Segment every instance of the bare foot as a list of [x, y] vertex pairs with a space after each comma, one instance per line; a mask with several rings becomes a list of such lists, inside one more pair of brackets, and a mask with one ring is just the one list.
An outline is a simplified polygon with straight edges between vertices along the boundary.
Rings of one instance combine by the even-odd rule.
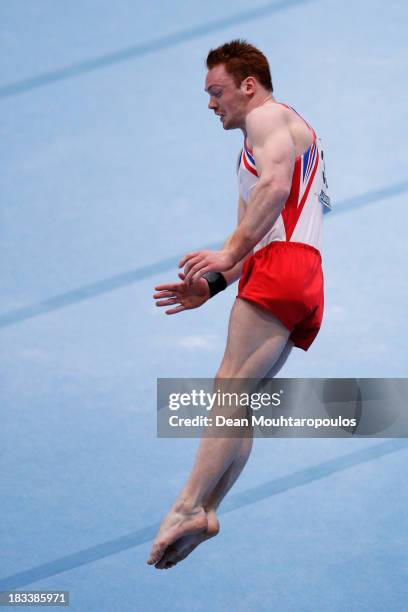
[[162, 557], [154, 566], [158, 569], [167, 569], [172, 567], [184, 559], [199, 545], [203, 542], [215, 536], [219, 533], [220, 526], [214, 509], [207, 512], [207, 529], [202, 532], [190, 535], [183, 536], [175, 541], [168, 547]]
[[147, 563], [151, 565], [156, 564], [161, 560], [167, 548], [174, 542], [184, 536], [201, 533], [206, 531], [208, 526], [208, 521], [207, 516], [203, 507], [190, 505], [185, 502], [177, 502], [164, 519], [152, 546], [150, 556]]

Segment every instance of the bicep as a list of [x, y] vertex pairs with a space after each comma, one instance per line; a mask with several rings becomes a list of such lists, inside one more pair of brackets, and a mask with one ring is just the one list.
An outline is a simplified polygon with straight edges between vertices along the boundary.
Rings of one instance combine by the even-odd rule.
[[285, 134], [276, 134], [275, 137], [268, 139], [262, 146], [254, 147], [254, 156], [259, 176], [263, 180], [274, 183], [281, 186], [290, 186], [292, 179], [295, 158], [292, 145]]
[[289, 129], [285, 121], [276, 117], [266, 127], [258, 122], [251, 126], [251, 140], [253, 144], [253, 153], [259, 177], [262, 181], [270, 183], [283, 189], [290, 190], [295, 160], [295, 146]]

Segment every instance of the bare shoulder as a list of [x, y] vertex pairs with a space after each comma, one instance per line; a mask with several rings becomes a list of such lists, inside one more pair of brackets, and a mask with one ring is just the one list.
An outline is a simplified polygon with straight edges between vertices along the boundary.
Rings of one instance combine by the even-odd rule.
[[246, 116], [246, 128], [250, 142], [261, 142], [278, 132], [289, 130], [289, 122], [286, 108], [279, 104], [267, 104], [254, 109]]

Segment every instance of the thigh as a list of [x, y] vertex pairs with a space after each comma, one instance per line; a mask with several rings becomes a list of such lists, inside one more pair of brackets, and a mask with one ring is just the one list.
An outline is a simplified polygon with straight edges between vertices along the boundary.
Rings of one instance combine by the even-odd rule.
[[276, 376], [280, 371], [285, 364], [291, 352], [294, 345], [291, 339], [289, 339], [280, 356], [278, 359], [266, 375], [265, 378], [272, 378]]
[[236, 298], [230, 316], [227, 343], [224, 356], [217, 376], [221, 378], [264, 378], [276, 364], [287, 346], [290, 334], [289, 330], [277, 319], [270, 313], [241, 298]]

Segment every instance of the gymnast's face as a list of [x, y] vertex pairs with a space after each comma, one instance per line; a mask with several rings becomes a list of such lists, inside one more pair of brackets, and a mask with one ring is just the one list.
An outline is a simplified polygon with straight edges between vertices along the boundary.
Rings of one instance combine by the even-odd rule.
[[205, 90], [210, 96], [208, 108], [220, 117], [224, 129], [244, 128], [245, 124], [245, 120], [247, 105], [249, 100], [248, 96], [245, 92], [245, 80], [242, 82], [240, 87], [237, 87], [232, 76], [225, 70], [224, 64], [219, 64], [208, 71], [205, 82]]

